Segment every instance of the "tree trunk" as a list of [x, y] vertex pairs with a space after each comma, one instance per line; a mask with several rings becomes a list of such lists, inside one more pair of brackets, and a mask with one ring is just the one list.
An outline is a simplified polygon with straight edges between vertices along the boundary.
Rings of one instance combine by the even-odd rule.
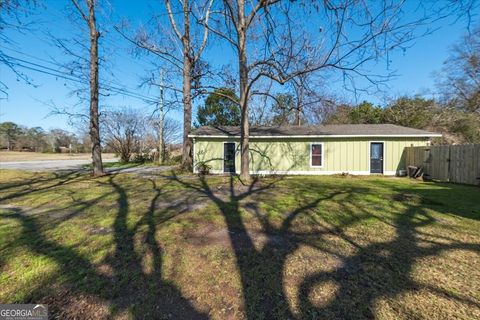
[[183, 83], [183, 94], [184, 114], [183, 143], [182, 166], [185, 169], [190, 169], [192, 165], [192, 161], [191, 150], [192, 147], [190, 139], [188, 136], [190, 134], [192, 117], [191, 92], [191, 62], [188, 56], [184, 56]]
[[99, 73], [98, 50], [98, 39], [100, 35], [96, 28], [95, 12], [94, 7], [94, 0], [87, 0], [89, 12], [89, 17], [88, 22], [90, 33], [90, 133], [92, 144], [92, 150], [93, 172], [94, 176], [104, 175], [104, 171], [102, 162], [100, 138], [99, 117], [98, 107], [99, 101]]
[[296, 122], [297, 126], [300, 126], [301, 124], [301, 117], [303, 109], [303, 103], [304, 91], [302, 86], [304, 82], [300, 82], [300, 86], [296, 90], [297, 95], [296, 100]]
[[190, 19], [189, 1], [185, 0], [183, 2], [184, 26], [184, 34], [182, 39], [183, 53], [183, 93], [184, 117], [182, 161], [182, 168], [190, 170], [192, 167], [192, 153], [191, 155], [192, 144], [188, 136], [191, 130], [192, 112], [191, 92], [192, 74], [192, 62], [190, 48]]
[[158, 156], [158, 160], [159, 164], [163, 164], [165, 160], [164, 143], [164, 113], [163, 80], [163, 70], [161, 70], [160, 73], [160, 91], [159, 112], [159, 129], [158, 133], [159, 135]]
[[241, 170], [240, 177], [244, 183], [250, 183], [249, 157], [249, 122], [248, 115], [249, 117], [248, 102], [248, 68], [246, 50], [246, 35], [247, 27], [245, 21], [244, 10], [245, 5], [243, 0], [238, 0], [238, 27], [237, 31], [238, 39], [238, 55], [239, 63], [240, 85], [240, 94], [241, 122]]
[[300, 126], [301, 125], [301, 121], [302, 107], [300, 102], [298, 102], [296, 110], [296, 122], [297, 126]]

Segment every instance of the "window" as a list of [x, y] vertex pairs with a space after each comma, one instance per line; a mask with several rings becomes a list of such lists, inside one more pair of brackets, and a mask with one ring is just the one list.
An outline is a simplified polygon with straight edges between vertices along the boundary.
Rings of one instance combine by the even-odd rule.
[[321, 144], [311, 144], [311, 166], [314, 167], [322, 167], [323, 165], [323, 161], [322, 157], [323, 153], [323, 145]]

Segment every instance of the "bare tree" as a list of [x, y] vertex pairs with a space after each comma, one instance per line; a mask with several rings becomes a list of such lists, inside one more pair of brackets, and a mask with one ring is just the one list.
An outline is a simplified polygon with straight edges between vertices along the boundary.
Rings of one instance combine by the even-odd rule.
[[89, 29], [90, 39], [90, 79], [89, 83], [90, 87], [90, 106], [89, 110], [90, 134], [92, 144], [91, 153], [92, 151], [93, 173], [96, 176], [104, 175], [104, 171], [103, 166], [101, 152], [100, 125], [99, 120], [99, 64], [98, 41], [100, 34], [97, 30], [97, 26], [95, 14], [95, 10], [96, 0], [84, 0], [87, 8], [85, 13], [85, 11], [77, 0], [71, 0], [81, 17], [87, 24]]
[[[268, 125], [303, 125], [319, 123], [323, 120], [337, 100], [332, 98], [328, 88], [319, 77], [314, 77], [314, 73], [307, 73], [294, 78], [290, 82], [286, 84], [286, 89], [283, 93], [278, 93], [273, 90], [271, 85], [269, 89], [260, 91], [265, 98], [262, 105], [251, 100], [253, 115], [250, 116], [250, 121], [257, 124]], [[254, 119], [256, 114], [259, 112], [259, 107], [265, 108], [261, 112], [263, 119]]]
[[328, 89], [323, 80], [318, 78], [312, 73], [304, 73], [291, 80], [291, 90], [294, 100], [293, 110], [295, 115], [295, 124], [299, 125], [311, 123], [315, 123], [316, 119], [325, 117], [328, 110], [335, 102], [334, 101], [328, 92]]
[[159, 157], [161, 157], [161, 161], [165, 162], [169, 157], [170, 146], [176, 143], [179, 143], [182, 139], [182, 127], [180, 122], [174, 119], [169, 117], [165, 117], [164, 119], [162, 128], [160, 128], [160, 124], [158, 119], [152, 119], [147, 122], [147, 126], [146, 140], [151, 140], [150, 137], [152, 137], [156, 142], [149, 143], [145, 140], [147, 146], [152, 149], [154, 148], [158, 148], [158, 141], [161, 141], [162, 147], [160, 151]]
[[[170, 22], [175, 33], [175, 34], [182, 45], [183, 67], [183, 94], [184, 116], [182, 163], [183, 168], [190, 168], [192, 164], [191, 149], [191, 142], [188, 136], [190, 132], [192, 123], [192, 109], [191, 88], [193, 80], [192, 75], [198, 61], [200, 61], [201, 54], [206, 46], [208, 33], [208, 29], [205, 27], [204, 36], [198, 50], [193, 50], [195, 49], [192, 43], [192, 38], [190, 25], [191, 9], [193, 1], [187, 0], [179, 1], [182, 5], [183, 17], [183, 32], [181, 31], [173, 13], [170, 0], [165, 0], [166, 7], [168, 12]], [[207, 7], [205, 14], [205, 20], [207, 24], [210, 12], [210, 7]], [[213, 0], [210, 0], [210, 6]]]
[[461, 41], [452, 47], [452, 52], [449, 58], [444, 62], [444, 66], [440, 76], [439, 86], [442, 94], [444, 103], [469, 112], [480, 112], [480, 26], [477, 26], [472, 32], [465, 35]]
[[[188, 136], [191, 130], [192, 122], [192, 91], [199, 88], [200, 79], [203, 75], [206, 65], [200, 60], [207, 43], [209, 31], [208, 26], [213, 0], [196, 1], [190, 0], [183, 0], [173, 3], [169, 0], [165, 0], [165, 8], [171, 30], [163, 28], [163, 20], [157, 16], [157, 30], [140, 30], [134, 39], [128, 36], [123, 30], [117, 29], [125, 37], [139, 47], [158, 56], [179, 71], [182, 77], [182, 100], [184, 113], [183, 124], [182, 168], [191, 168], [192, 163], [191, 148], [191, 142]], [[176, 90], [177, 88], [166, 86], [166, 88]]]
[[129, 109], [121, 109], [119, 110], [106, 112], [104, 122], [103, 120], [105, 135], [105, 140], [107, 145], [120, 155], [121, 162], [129, 162], [132, 154], [140, 151], [140, 143], [144, 129], [144, 119], [137, 111]]
[[212, 32], [232, 46], [238, 58], [239, 102], [242, 111], [241, 132], [241, 178], [246, 181], [250, 180], [249, 167], [249, 100], [255, 95], [261, 94], [256, 88], [259, 82], [267, 80], [283, 85], [310, 73], [320, 73], [326, 76], [340, 73], [346, 87], [356, 90], [362, 89], [355, 85], [355, 78], [362, 77], [373, 87], [377, 87], [389, 79], [390, 74], [371, 74], [369, 66], [383, 59], [388, 62], [388, 54], [395, 49], [406, 49], [413, 39], [433, 31], [427, 28], [418, 33], [419, 26], [427, 26], [435, 20], [456, 11], [461, 6], [454, 4], [442, 5], [429, 1], [421, 1], [413, 16], [404, 1], [380, 1], [374, 2], [343, 0], [318, 2], [308, 1], [295, 2], [280, 0], [261, 0], [250, 2], [243, 0], [225, 0], [218, 18], [212, 18], [216, 23]]

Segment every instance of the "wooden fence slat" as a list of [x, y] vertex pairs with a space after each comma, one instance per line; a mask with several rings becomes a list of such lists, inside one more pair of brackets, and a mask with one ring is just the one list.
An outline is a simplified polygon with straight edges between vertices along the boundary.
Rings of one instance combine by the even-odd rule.
[[426, 176], [431, 179], [443, 181], [449, 181], [457, 183], [480, 185], [480, 144], [468, 144], [464, 145], [450, 145], [419, 147], [407, 147], [405, 151], [406, 153], [406, 166], [412, 166], [423, 167]]
[[475, 183], [476, 185], [480, 185], [480, 144], [476, 144], [475, 147], [475, 163], [476, 161], [475, 168]]

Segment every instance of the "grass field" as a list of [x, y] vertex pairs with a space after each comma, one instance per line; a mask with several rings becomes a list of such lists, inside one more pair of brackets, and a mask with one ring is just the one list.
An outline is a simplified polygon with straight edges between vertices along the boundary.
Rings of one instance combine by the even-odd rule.
[[460, 185], [418, 182], [406, 179], [375, 177], [304, 177], [262, 178], [248, 186], [242, 185], [236, 178], [224, 177], [199, 178], [191, 175], [176, 176], [174, 172], [153, 178], [142, 178], [126, 174], [111, 175], [95, 179], [85, 174], [33, 174], [16, 171], [0, 171], [0, 302], [5, 303], [46, 303], [57, 318], [182, 319], [372, 319], [480, 319], [480, 188]]
[[[0, 162], [30, 161], [53, 160], [87, 160], [91, 159], [91, 153], [74, 153], [70, 154], [66, 153], [44, 153], [28, 152], [6, 151], [0, 151]], [[110, 153], [102, 153], [102, 159], [110, 159], [115, 158], [114, 154]]]

